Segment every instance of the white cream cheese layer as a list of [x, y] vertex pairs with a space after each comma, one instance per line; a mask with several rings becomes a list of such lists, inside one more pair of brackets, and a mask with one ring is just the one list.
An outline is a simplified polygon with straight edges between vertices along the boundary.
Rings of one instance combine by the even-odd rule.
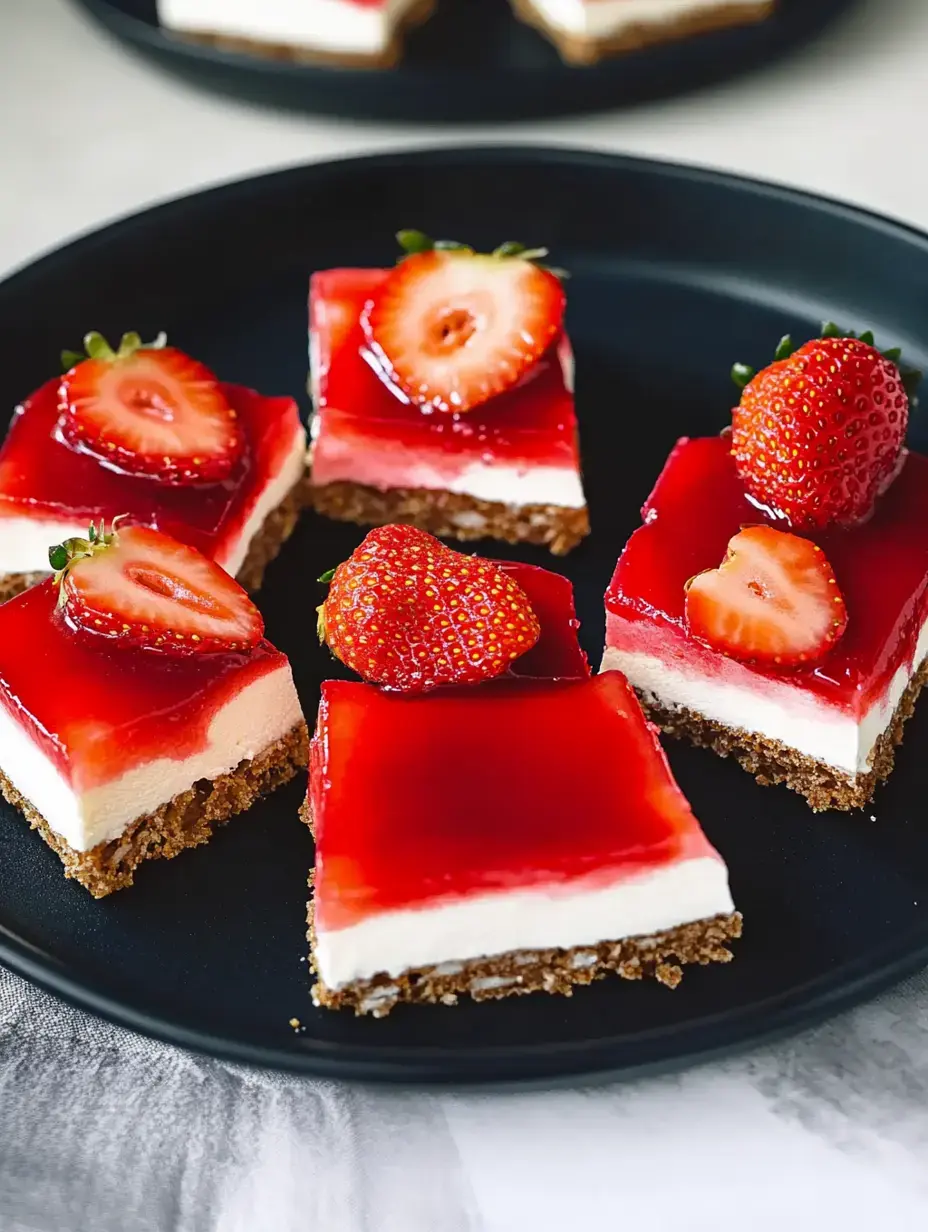
[[462, 902], [382, 913], [350, 927], [329, 931], [317, 927], [314, 955], [319, 977], [330, 990], [383, 972], [394, 977], [409, 969], [498, 955], [512, 951], [576, 947], [646, 935], [734, 910], [725, 864], [716, 856], [700, 856], [633, 878], [622, 878], [605, 888], [544, 888], [476, 895]]
[[192, 757], [176, 760], [166, 756], [135, 767], [115, 779], [82, 793], [68, 782], [20, 724], [0, 704], [0, 768], [20, 794], [35, 807], [57, 834], [75, 851], [83, 852], [118, 837], [133, 820], [150, 813], [203, 778], [212, 780], [235, 769], [243, 760], [252, 759], [287, 734], [303, 718], [289, 665], [285, 663], [244, 687], [213, 719], [205, 747]]
[[[549, 28], [568, 34], [588, 37], [593, 39], [613, 36], [632, 26], [666, 22], [708, 9], [743, 8], [746, 0], [530, 0], [531, 7], [544, 21]], [[757, 9], [762, 11], [767, 0], [755, 0]]]
[[605, 649], [601, 670], [615, 669], [623, 672], [633, 686], [665, 707], [689, 709], [709, 720], [784, 744], [809, 758], [853, 776], [868, 771], [876, 742], [889, 726], [908, 684], [928, 655], [928, 621], [920, 631], [913, 668], [901, 667], [894, 675], [882, 699], [871, 707], [860, 721], [805, 690], [792, 686], [786, 677], [780, 681], [747, 677], [744, 685], [695, 674], [680, 667], [671, 667], [660, 657], [613, 648]]
[[236, 576], [244, 563], [253, 539], [260, 531], [267, 518], [284, 500], [297, 483], [303, 478], [307, 464], [307, 441], [305, 431], [302, 426], [294, 434], [288, 454], [276, 475], [270, 478], [258, 494], [251, 512], [239, 534], [229, 541], [217, 555], [216, 559], [231, 576]]
[[[59, 521], [21, 516], [0, 517], [0, 575], [16, 573], [40, 573], [49, 571], [48, 553], [49, 547], [68, 538], [87, 535], [88, 520]], [[247, 556], [252, 541], [268, 516], [283, 500], [304, 474], [306, 463], [306, 435], [302, 427], [295, 433], [288, 453], [281, 468], [259, 491], [251, 512], [239, 533], [226, 542], [216, 556], [217, 562], [233, 576], [237, 574]]]
[[378, 56], [389, 47], [397, 23], [419, 0], [385, 0], [379, 5], [359, 4], [349, 0], [158, 0], [158, 17], [164, 27], [183, 33], [209, 34], [333, 53]]

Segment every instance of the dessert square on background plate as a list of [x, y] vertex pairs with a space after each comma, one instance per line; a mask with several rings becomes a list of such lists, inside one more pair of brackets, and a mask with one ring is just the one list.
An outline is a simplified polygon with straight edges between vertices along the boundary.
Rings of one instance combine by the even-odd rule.
[[[584, 649], [597, 666], [604, 638], [603, 596], [623, 545], [640, 523], [640, 508], [678, 438], [715, 436], [730, 418], [732, 360], [762, 363], [781, 333], [809, 339], [827, 316], [903, 349], [922, 368], [928, 352], [921, 307], [928, 275], [928, 239], [896, 224], [798, 194], [705, 172], [598, 154], [495, 147], [395, 154], [289, 170], [166, 205], [44, 259], [0, 285], [0, 314], [10, 325], [0, 396], [7, 408], [54, 373], [59, 349], [95, 326], [111, 339], [130, 327], [150, 338], [160, 330], [231, 383], [306, 397], [306, 280], [318, 269], [387, 267], [395, 258], [393, 232], [414, 224], [434, 235], [462, 236], [486, 251], [507, 234], [544, 242], [571, 274], [567, 323], [577, 364], [577, 409], [592, 534], [556, 566], [575, 583]], [[725, 860], [745, 928], [732, 964], [690, 968], [677, 990], [611, 979], [578, 989], [572, 999], [536, 996], [454, 1007], [400, 1006], [380, 1021], [313, 1008], [305, 958], [306, 871], [314, 862], [311, 835], [297, 818], [305, 783], [296, 781], [177, 860], [150, 862], [132, 888], [97, 904], [81, 887], [63, 879], [59, 860], [10, 808], [0, 809], [0, 961], [127, 1025], [224, 1056], [336, 1077], [477, 1082], [555, 1081], [608, 1072], [626, 1075], [680, 1065], [815, 1022], [913, 971], [928, 959], [928, 851], [922, 821], [928, 786], [928, 714], [915, 713], [893, 775], [863, 816], [812, 813], [801, 797], [781, 787], [761, 789], [736, 765], [679, 742], [666, 746], [673, 771], [709, 841]], [[269, 640], [289, 656], [304, 713], [314, 714], [321, 680], [343, 675], [315, 640], [315, 608], [325, 596], [314, 580], [349, 556], [364, 535], [360, 528], [308, 514], [269, 571], [259, 598]], [[545, 548], [474, 543], [481, 554], [551, 567]], [[914, 415], [908, 443], [918, 451], [928, 443], [921, 417]]]

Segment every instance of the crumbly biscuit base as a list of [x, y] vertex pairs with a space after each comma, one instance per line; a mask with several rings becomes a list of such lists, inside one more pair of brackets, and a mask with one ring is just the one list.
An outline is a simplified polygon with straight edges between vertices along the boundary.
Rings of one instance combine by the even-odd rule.
[[0, 770], [0, 792], [10, 804], [19, 810], [63, 861], [66, 877], [75, 879], [97, 899], [132, 884], [137, 866], [146, 859], [172, 858], [185, 849], [206, 843], [217, 826], [251, 807], [258, 799], [286, 783], [308, 762], [308, 734], [305, 722], [300, 722], [289, 733], [252, 759], [241, 762], [234, 770], [213, 780], [201, 780], [151, 813], [134, 820], [121, 835], [86, 852], [74, 851]]
[[170, 31], [172, 37], [237, 53], [296, 63], [327, 65], [345, 68], [389, 69], [395, 66], [401, 58], [405, 36], [410, 29], [425, 22], [433, 13], [436, 0], [419, 0], [402, 17], [394, 29], [389, 43], [381, 53], [371, 55], [347, 52], [339, 53], [276, 42], [215, 34], [210, 32]]
[[804, 796], [814, 811], [860, 809], [869, 803], [877, 786], [891, 775], [895, 759], [895, 749], [902, 741], [905, 722], [912, 716], [920, 693], [928, 679], [928, 666], [926, 662], [911, 680], [886, 731], [878, 738], [871, 760], [871, 768], [865, 773], [852, 776], [814, 760], [779, 742], [710, 720], [691, 710], [664, 706], [648, 694], [638, 692], [642, 707], [649, 718], [669, 736], [685, 739], [696, 745], [709, 748], [722, 757], [732, 756], [763, 786], [781, 783]]
[[[331, 990], [318, 979], [312, 989], [313, 1004], [329, 1009], [352, 1009], [356, 1015], [386, 1016], [398, 1003], [455, 1005], [462, 994], [479, 1001], [540, 992], [571, 996], [575, 986], [588, 984], [611, 973], [628, 980], [652, 978], [672, 989], [677, 987], [683, 977], [682, 967], [687, 964], [727, 963], [733, 958], [727, 944], [741, 936], [742, 918], [739, 912], [696, 921], [657, 934], [564, 949], [514, 951], [491, 957], [408, 970], [395, 977], [384, 973]], [[312, 901], [308, 908], [308, 934], [311, 966], [318, 978], [313, 955], [315, 945]]]
[[607, 37], [599, 38], [567, 33], [548, 24], [529, 0], [511, 0], [514, 10], [522, 21], [537, 28], [554, 44], [562, 58], [570, 64], [589, 65], [618, 54], [637, 51], [649, 46], [680, 40], [706, 33], [759, 22], [770, 17], [776, 6], [776, 0], [746, 0], [738, 5], [718, 4], [699, 11], [673, 17], [637, 23]]
[[[252, 540], [236, 580], [251, 593], [260, 590], [266, 568], [277, 556], [283, 544], [293, 533], [302, 510], [310, 501], [309, 481], [303, 478], [294, 486], [279, 505], [269, 513], [261, 527]], [[27, 573], [10, 573], [0, 576], [0, 604], [51, 576], [47, 571]]]
[[365, 485], [343, 481], [313, 487], [312, 502], [316, 511], [336, 520], [376, 526], [398, 523], [410, 524], [440, 537], [466, 541], [490, 538], [513, 544], [529, 543], [547, 546], [553, 555], [565, 555], [580, 543], [590, 530], [588, 510], [551, 505], [511, 505], [480, 500], [468, 495], [430, 489], [396, 488], [384, 491]]

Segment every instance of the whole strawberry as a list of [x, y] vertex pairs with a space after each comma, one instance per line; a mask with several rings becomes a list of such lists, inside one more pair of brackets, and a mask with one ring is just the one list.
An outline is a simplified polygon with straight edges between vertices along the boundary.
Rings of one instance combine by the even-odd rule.
[[540, 625], [522, 588], [488, 561], [453, 551], [427, 533], [405, 525], [390, 525], [371, 531], [349, 559], [332, 572], [329, 594], [319, 609], [319, 634], [338, 658], [370, 682], [410, 694], [449, 684], [472, 684], [501, 675], [514, 660], [534, 646], [540, 635]]
[[860, 338], [837, 336], [836, 327], [826, 327], [826, 336], [809, 342], [793, 352], [790, 339], [783, 339], [773, 364], [758, 374], [737, 365], [732, 376], [744, 388], [740, 404], [733, 413], [731, 447], [737, 470], [749, 494], [764, 507], [787, 519], [793, 528], [813, 530], [833, 524], [850, 525], [865, 519], [900, 468], [908, 421], [909, 396], [897, 363], [899, 352], [880, 353], [869, 334]]

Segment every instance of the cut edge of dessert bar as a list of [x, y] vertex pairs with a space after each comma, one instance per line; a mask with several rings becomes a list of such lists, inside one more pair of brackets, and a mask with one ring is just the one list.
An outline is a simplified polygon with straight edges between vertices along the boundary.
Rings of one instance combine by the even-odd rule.
[[634, 19], [625, 18], [613, 29], [597, 34], [565, 29], [564, 25], [552, 20], [546, 0], [511, 0], [513, 8], [520, 20], [537, 29], [551, 41], [566, 62], [578, 65], [590, 65], [608, 57], [731, 28], [758, 23], [771, 17], [776, 9], [776, 0], [694, 0], [688, 10], [661, 14], [656, 4], [653, 16], [643, 13]]
[[[461, 996], [469, 996], [476, 1002], [539, 992], [571, 997], [574, 989], [613, 974], [630, 981], [652, 978], [669, 989], [676, 989], [683, 978], [683, 966], [732, 962], [733, 955], [727, 944], [742, 937], [743, 917], [738, 911], [701, 919], [650, 934], [565, 948], [534, 950], [514, 950], [495, 955], [408, 969], [395, 976], [384, 972], [331, 990], [324, 984], [315, 957], [317, 948], [314, 917], [314, 873], [308, 879], [310, 897], [307, 907], [307, 939], [310, 947], [309, 964], [315, 979], [311, 992], [314, 1006], [334, 1010], [351, 1010], [358, 1016], [385, 1017], [398, 1003], [456, 1005]], [[308, 799], [300, 808], [300, 817], [313, 832], [312, 810]]]
[[290, 781], [307, 764], [309, 734], [304, 721], [250, 759], [244, 760], [233, 770], [212, 780], [200, 780], [150, 813], [135, 819], [120, 835], [83, 852], [73, 849], [11, 782], [0, 768], [0, 792], [9, 804], [19, 810], [61, 860], [67, 878], [76, 880], [97, 899], [133, 885], [136, 868], [147, 859], [172, 859], [186, 849], [208, 843], [215, 829], [252, 807], [260, 799]]
[[165, 0], [159, 0], [159, 20], [172, 36], [194, 43], [231, 52], [295, 63], [330, 65], [343, 68], [390, 69], [402, 59], [405, 37], [411, 30], [427, 21], [434, 12], [436, 0], [409, 0], [408, 6], [393, 22], [382, 49], [371, 52], [313, 46], [305, 41], [288, 41], [272, 37], [244, 36], [202, 28], [177, 21]]

